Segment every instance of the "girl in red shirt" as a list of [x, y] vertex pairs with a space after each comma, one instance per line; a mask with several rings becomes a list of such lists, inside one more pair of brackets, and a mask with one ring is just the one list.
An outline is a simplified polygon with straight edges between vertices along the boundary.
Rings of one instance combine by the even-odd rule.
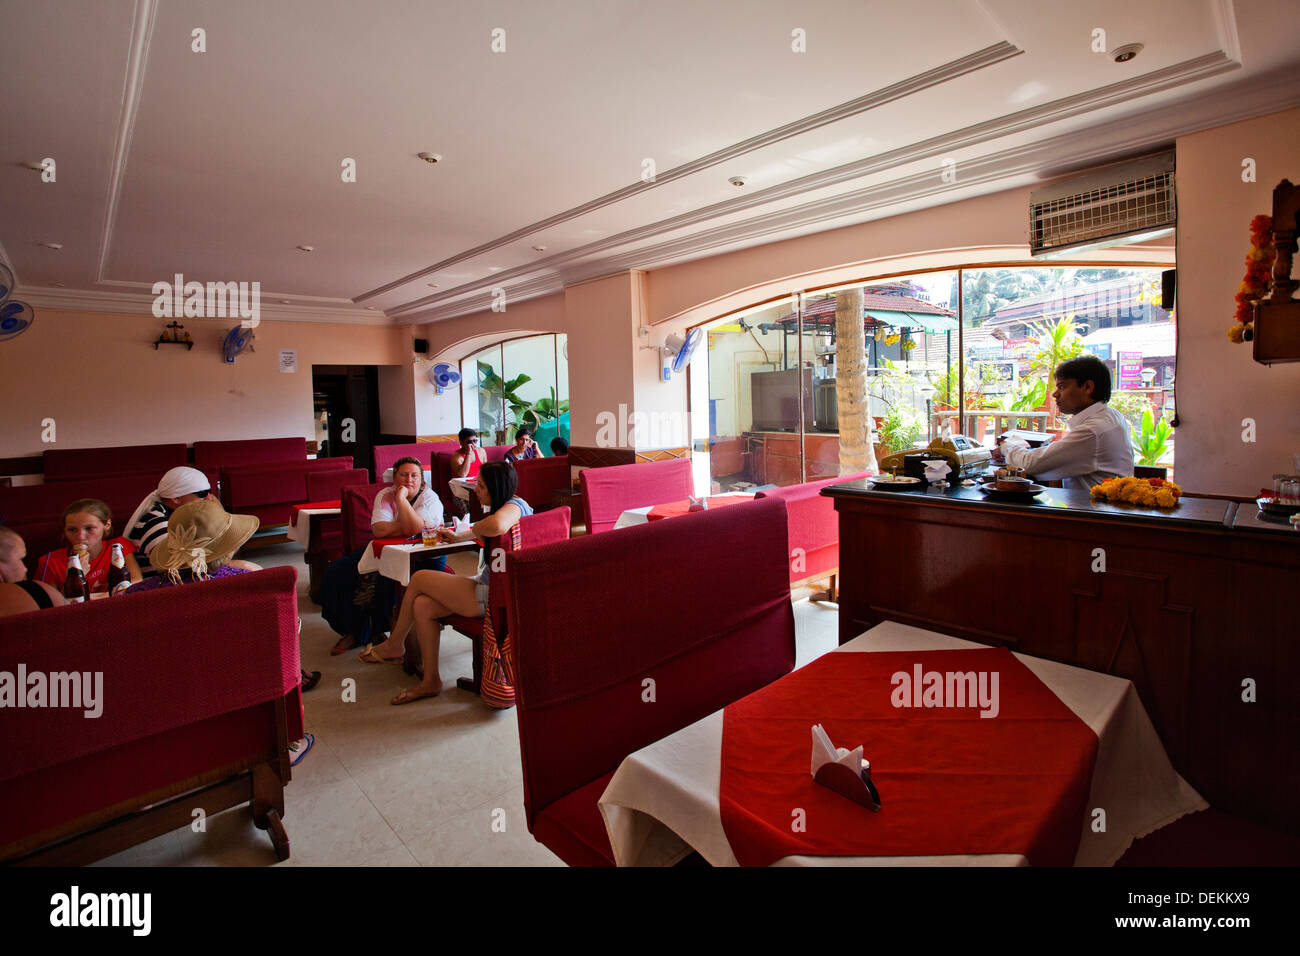
[[135, 546], [124, 537], [111, 537], [112, 519], [110, 508], [99, 499], [81, 499], [69, 505], [63, 512], [64, 534], [69, 547], [49, 552], [39, 559], [34, 579], [62, 589], [67, 572], [69, 555], [75, 550], [82, 550], [82, 567], [92, 592], [106, 592], [113, 543], [122, 545], [125, 567], [131, 582], [136, 583], [142, 580], [142, 575], [134, 556]]

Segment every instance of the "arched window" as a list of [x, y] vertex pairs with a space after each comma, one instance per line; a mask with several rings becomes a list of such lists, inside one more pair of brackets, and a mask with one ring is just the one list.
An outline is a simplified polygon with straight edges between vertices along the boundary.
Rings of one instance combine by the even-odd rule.
[[567, 335], [560, 333], [546, 333], [507, 340], [487, 346], [461, 360], [463, 425], [477, 430], [484, 445], [511, 442], [518, 427], [526, 425], [534, 429], [536, 441], [544, 454], [550, 454], [550, 441], [557, 437], [570, 440]]

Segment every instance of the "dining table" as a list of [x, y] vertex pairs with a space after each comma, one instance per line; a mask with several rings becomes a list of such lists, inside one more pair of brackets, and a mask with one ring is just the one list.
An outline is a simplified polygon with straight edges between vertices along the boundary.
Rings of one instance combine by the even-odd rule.
[[308, 546], [312, 538], [313, 530], [318, 529], [324, 518], [341, 514], [341, 502], [337, 500], [293, 504], [286, 534], [289, 539]]
[[[1088, 791], [1081, 807], [1071, 804], [1064, 819], [1065, 849], [1074, 849], [1073, 827], [1079, 833], [1073, 866], [1111, 866], [1136, 839], [1208, 805], [1174, 769], [1130, 680], [1022, 654], [1012, 654], [1053, 697], [1095, 735], [1095, 758], [1078, 783]], [[714, 866], [736, 866], [756, 848], [738, 844], [744, 831], [728, 830], [723, 818], [724, 708], [624, 758], [598, 801], [617, 865], [673, 865], [694, 851]], [[934, 806], [932, 812], [948, 831], [949, 846], [936, 853], [923, 815], [914, 840], [895, 830], [887, 851], [850, 856], [793, 854], [772, 860], [772, 866], [1021, 866], [1031, 862], [1022, 851], [990, 852], [984, 828], [957, 818], [947, 804]], [[979, 650], [992, 655], [1008, 652], [887, 620], [807, 666], [835, 666], [870, 662], [839, 660], [835, 654], [917, 653]], [[861, 829], [866, 846], [886, 829], [869, 830], [892, 811], [902, 819], [903, 773], [891, 779], [889, 766], [872, 762], [882, 804], [878, 817], [865, 807], [834, 808]], [[985, 809], [1003, 821], [1050, 817], [1060, 806], [1008, 804]], [[804, 763], [806, 779], [789, 778], [789, 801], [780, 792], [768, 795], [778, 807], [799, 806], [809, 800], [810, 764]], [[927, 759], [941, 763], [948, 753], [943, 722], [926, 725]], [[811, 726], [821, 718], [815, 702], [789, 732], [806, 733], [811, 754]], [[761, 694], [780, 696], [783, 684], [800, 676], [802, 668], [737, 703], [736, 708]], [[847, 747], [864, 744], [864, 757], [888, 748], [885, 742], [866, 740], [834, 741]], [[1035, 742], [1042, 752], [1054, 752], [1054, 734]], [[943, 774], [978, 773], [982, 767], [943, 768]], [[900, 709], [898, 727], [923, 715]], [[1012, 720], [1002, 733], [1028, 733]], [[925, 780], [909, 779], [906, 784], [914, 790]], [[1015, 757], [1017, 740], [1012, 736], [1010, 754]], [[1015, 761], [1006, 780], [1015, 780]], [[849, 801], [833, 792], [828, 799]]]
[[365, 549], [358, 563], [358, 574], [377, 572], [404, 587], [409, 584], [412, 571], [412, 563], [415, 556], [431, 553], [448, 554], [478, 549], [479, 543], [474, 540], [424, 546], [420, 535], [407, 538], [382, 538], [373, 540]]
[[[613, 528], [621, 529], [688, 514], [691, 502], [688, 498], [676, 501], [629, 509], [623, 511]], [[714, 508], [730, 506], [752, 501], [755, 497], [754, 492], [728, 492], [723, 494], [707, 496], [707, 508]]]

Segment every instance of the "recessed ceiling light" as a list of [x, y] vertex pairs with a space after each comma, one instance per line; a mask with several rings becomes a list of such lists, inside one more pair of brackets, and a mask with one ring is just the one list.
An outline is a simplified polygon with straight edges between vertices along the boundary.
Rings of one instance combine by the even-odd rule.
[[1124, 63], [1133, 59], [1144, 49], [1144, 45], [1140, 43], [1131, 43], [1118, 47], [1110, 53], [1115, 63]]
[[377, 309], [376, 307], [372, 306], [367, 306], [366, 308], [367, 310], [376, 311]]
[[54, 282], [50, 284], [54, 287], [65, 288], [66, 284], [62, 282]]
[[283, 299], [279, 300], [281, 304], [287, 304], [285, 305], [291, 304], [291, 300], [286, 299]]
[[728, 183], [736, 187], [742, 187], [746, 185], [747, 181], [745, 177], [741, 176], [733, 176], [728, 179]]
[[501, 271], [502, 267], [496, 266], [489, 266], [487, 271], [494, 272]]
[[540, 253], [546, 251], [547, 246], [543, 245], [533, 245], [533, 250]]
[[35, 171], [42, 172], [44, 171], [45, 167], [41, 162], [21, 162], [19, 165], [24, 168]]
[[428, 283], [428, 287], [435, 289], [438, 288], [438, 284], [434, 283]]
[[314, 252], [314, 246], [301, 244], [297, 246], [298, 250], [308, 253]]
[[56, 251], [63, 249], [63, 243], [45, 241], [41, 241], [37, 243], [37, 245]]
[[429, 164], [437, 164], [444, 158], [439, 154], [427, 151], [418, 153], [417, 156]]

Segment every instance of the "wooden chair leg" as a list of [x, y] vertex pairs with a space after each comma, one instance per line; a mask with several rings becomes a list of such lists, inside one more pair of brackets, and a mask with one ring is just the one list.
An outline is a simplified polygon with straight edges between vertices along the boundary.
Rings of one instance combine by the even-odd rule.
[[829, 578], [828, 599], [831, 603], [838, 603], [839, 599], [837, 573], [832, 573]]
[[289, 858], [290, 846], [288, 835], [283, 823], [284, 807], [284, 786], [282, 778], [271, 763], [260, 763], [252, 769], [252, 788], [251, 810], [255, 826], [268, 831], [277, 859], [283, 861]]
[[481, 636], [471, 637], [472, 653], [472, 678], [461, 677], [457, 679], [457, 688], [480, 695], [481, 689], [482, 661], [481, 654]]

